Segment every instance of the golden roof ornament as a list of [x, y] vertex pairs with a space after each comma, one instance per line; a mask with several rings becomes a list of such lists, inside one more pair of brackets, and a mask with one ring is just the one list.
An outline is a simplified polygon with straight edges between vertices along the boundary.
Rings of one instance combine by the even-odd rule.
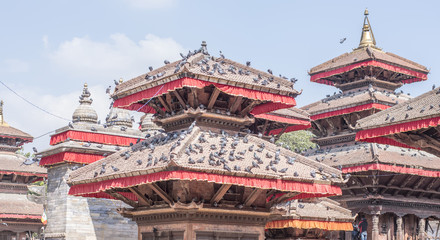
[[362, 31], [360, 42], [358, 49], [361, 48], [370, 47], [377, 48], [375, 38], [372, 30], [371, 25], [368, 18], [369, 13], [367, 9], [364, 12], [365, 18], [364, 16], [364, 21]]
[[119, 84], [123, 83], [123, 78], [120, 78], [119, 80]]

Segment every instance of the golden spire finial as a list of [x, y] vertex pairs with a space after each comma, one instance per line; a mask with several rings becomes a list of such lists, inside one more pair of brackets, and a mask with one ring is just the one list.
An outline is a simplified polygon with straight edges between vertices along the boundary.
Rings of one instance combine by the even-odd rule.
[[376, 47], [376, 42], [374, 36], [368, 17], [369, 14], [368, 9], [365, 9], [364, 14], [365, 15], [364, 20], [361, 37], [359, 46], [358, 48], [368, 47], [369, 46]]
[[4, 103], [2, 99], [0, 102], [0, 126], [8, 126], [8, 124], [4, 121], [3, 112], [3, 105]]
[[123, 82], [123, 78], [122, 77], [119, 79], [119, 83], [122, 83]]
[[84, 88], [87, 88], [88, 86], [88, 84], [86, 83], [84, 83]]

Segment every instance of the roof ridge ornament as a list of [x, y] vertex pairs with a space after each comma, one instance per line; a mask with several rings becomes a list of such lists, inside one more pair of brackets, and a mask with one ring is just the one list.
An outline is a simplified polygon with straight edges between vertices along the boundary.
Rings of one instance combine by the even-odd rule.
[[4, 103], [2, 99], [0, 102], [0, 126], [10, 126], [4, 121], [3, 110], [3, 105]]
[[90, 98], [91, 94], [88, 89], [88, 84], [86, 83], [85, 82], [82, 93], [79, 97], [79, 102], [80, 104], [77, 108], [73, 114], [72, 118], [73, 122], [80, 122], [97, 123], [97, 121], [98, 117], [96, 112], [91, 106], [93, 100], [94, 99]]
[[202, 54], [209, 55], [207, 48], [207, 44], [206, 41], [202, 41], [200, 50], [199, 50]]
[[376, 43], [372, 28], [368, 18], [369, 13], [367, 8], [366, 10], [365, 8], [364, 15], [364, 20], [361, 37], [360, 42], [360, 43], [357, 49], [368, 47], [372, 47], [378, 49], [376, 46]]

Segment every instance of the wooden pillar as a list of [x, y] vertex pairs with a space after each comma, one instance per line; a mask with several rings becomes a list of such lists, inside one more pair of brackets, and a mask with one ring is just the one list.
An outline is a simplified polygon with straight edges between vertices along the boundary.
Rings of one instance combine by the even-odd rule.
[[403, 225], [402, 227], [403, 220], [401, 216], [397, 216], [396, 221], [396, 240], [404, 240], [404, 236]]
[[371, 239], [374, 240], [379, 240], [379, 214], [373, 214], [372, 217], [372, 234]]
[[420, 218], [419, 221], [418, 227], [419, 225], [418, 232], [418, 239], [421, 240], [425, 240], [425, 228], [426, 220], [424, 218]]

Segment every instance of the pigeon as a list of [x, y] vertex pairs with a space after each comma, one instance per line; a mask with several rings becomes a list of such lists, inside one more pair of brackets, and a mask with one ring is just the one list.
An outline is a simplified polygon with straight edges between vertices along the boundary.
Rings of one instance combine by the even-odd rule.
[[191, 164], [195, 164], [196, 163], [191, 157], [188, 159], [188, 163]]
[[231, 171], [231, 168], [226, 164], [225, 163], [223, 168], [228, 171]]
[[74, 127], [72, 123], [70, 121], [68, 124], [68, 127], [73, 129]]
[[271, 69], [268, 69], [267, 71], [268, 73], [273, 75], [273, 73]]
[[37, 153], [38, 151], [36, 147], [31, 148], [33, 149], [34, 153]]
[[197, 163], [203, 163], [205, 159], [205, 156], [201, 157], [201, 158], [197, 160]]
[[34, 159], [30, 158], [27, 158], [22, 164], [26, 165], [30, 165], [34, 163], [35, 162]]
[[260, 168], [258, 164], [254, 161], [252, 161], [252, 166], [255, 168]]
[[153, 67], [151, 66], [148, 67], [149, 71], [153, 71]]
[[142, 159], [141, 161], [140, 159], [136, 161], [138, 164], [139, 165], [143, 164], [142, 163]]
[[288, 169], [289, 168], [284, 168], [279, 171], [281, 173], [286, 173]]
[[116, 167], [112, 165], [111, 167], [114, 172], [118, 171], [120, 170]]
[[130, 153], [128, 151], [124, 153], [125, 159], [126, 160], [131, 157]]
[[250, 67], [251, 63], [250, 61], [247, 61], [246, 64], [247, 67]]
[[111, 86], [109, 86], [106, 90], [106, 94], [110, 94], [111, 88]]
[[310, 173], [310, 174], [314, 179], [316, 177], [316, 173], [313, 169]]
[[120, 84], [119, 83], [117, 80], [114, 80], [114, 83], [116, 86]]
[[92, 128], [89, 130], [93, 131], [97, 131], [98, 130], [94, 127], [90, 127]]
[[82, 145], [85, 147], [90, 147], [91, 145], [90, 141], [84, 144]]
[[340, 39], [339, 43], [340, 41], [340, 44], [343, 44], [346, 40], [345, 36], [344, 38]]

